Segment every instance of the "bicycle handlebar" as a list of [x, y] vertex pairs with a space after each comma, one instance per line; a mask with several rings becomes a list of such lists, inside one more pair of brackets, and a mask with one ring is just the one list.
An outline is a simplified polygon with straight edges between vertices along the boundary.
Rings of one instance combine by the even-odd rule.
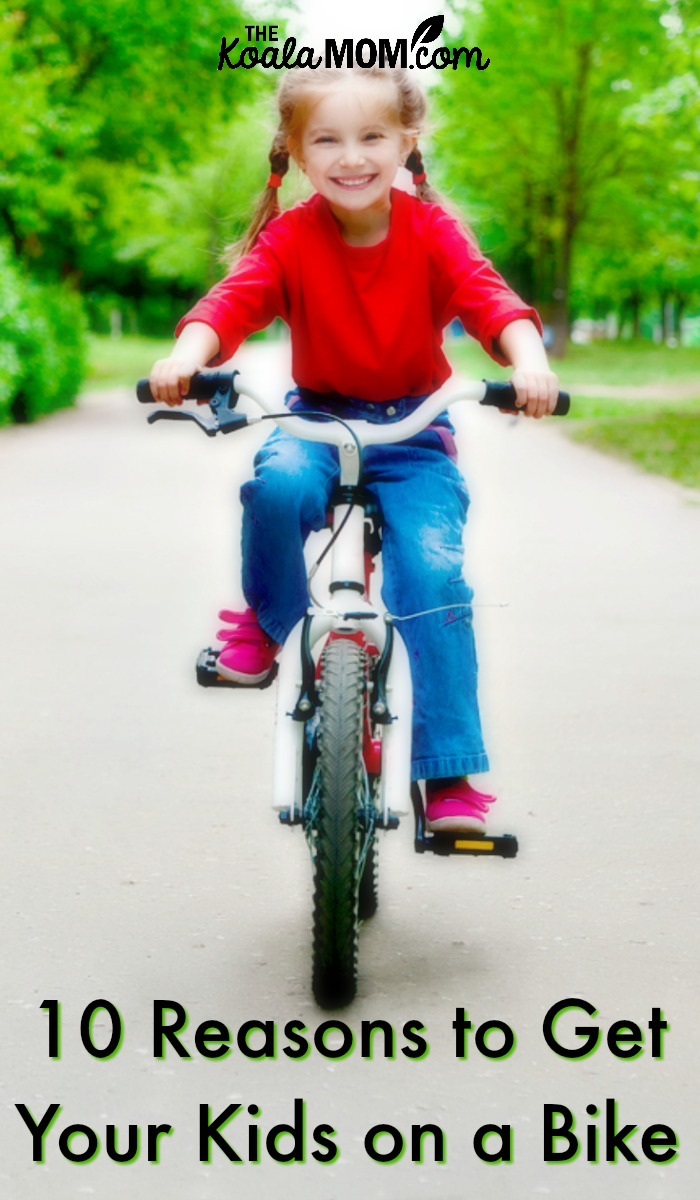
[[[521, 411], [515, 404], [515, 390], [509, 382], [467, 381], [459, 390], [445, 397], [438, 393], [429, 396], [411, 413], [399, 421], [385, 424], [371, 424], [362, 420], [350, 420], [343, 423], [350, 427], [364, 446], [393, 443], [406, 440], [425, 429], [438, 414], [457, 401], [469, 400], [515, 413]], [[229, 432], [261, 419], [233, 413], [239, 394], [251, 399], [272, 419], [279, 415], [279, 401], [273, 402], [250, 387], [237, 371], [206, 371], [191, 377], [187, 399], [209, 401], [214, 417], [212, 422], [177, 408], [159, 409], [149, 417], [149, 422], [158, 418], [193, 419], [211, 436], [219, 432]], [[347, 428], [332, 421], [318, 423], [303, 416], [285, 416], [285, 429], [303, 439], [339, 445], [347, 440]], [[148, 379], [141, 379], [137, 385], [137, 396], [141, 403], [154, 402]], [[553, 415], [566, 415], [570, 407], [570, 396], [561, 391]]]

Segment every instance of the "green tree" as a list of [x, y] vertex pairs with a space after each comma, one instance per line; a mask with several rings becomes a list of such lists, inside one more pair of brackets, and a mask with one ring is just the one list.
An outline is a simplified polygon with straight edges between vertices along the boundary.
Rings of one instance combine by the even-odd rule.
[[0, 20], [0, 71], [11, 83], [0, 98], [0, 125], [4, 130], [0, 154], [0, 218], [18, 258], [42, 274], [92, 278], [110, 268], [120, 236], [120, 222], [142, 176], [198, 156], [200, 130], [224, 119], [259, 86], [255, 72], [217, 73], [219, 39], [244, 23], [240, 12], [229, 0], [207, 0], [194, 6], [175, 0], [18, 0], [16, 8], [7, 8]]
[[123, 241], [117, 253], [120, 263], [140, 263], [150, 277], [161, 285], [170, 283], [191, 291], [201, 292], [220, 278], [224, 269], [221, 251], [244, 232], [258, 195], [262, 190], [269, 171], [268, 157], [274, 120], [266, 97], [239, 110], [233, 120], [218, 123], [209, 130], [201, 145], [197, 159], [180, 166], [167, 164], [156, 174], [142, 177], [136, 188], [135, 204], [131, 203], [123, 218]]
[[516, 282], [538, 305], [554, 332], [554, 353], [565, 352], [574, 257], [586, 224], [590, 224], [613, 183], [633, 193], [643, 177], [651, 137], [643, 124], [624, 120], [631, 105], [668, 82], [671, 59], [667, 31], [660, 21], [675, 9], [671, 0], [558, 0], [546, 5], [539, 0], [498, 0], [483, 7], [464, 9], [463, 43], [478, 44], [492, 62], [484, 72], [459, 71], [438, 94], [441, 111], [439, 136], [446, 178], [462, 202], [476, 203], [476, 224], [489, 248], [510, 267]]
[[700, 6], [696, 0], [674, 0], [661, 19], [666, 32], [669, 77], [661, 86], [644, 95], [625, 112], [625, 120], [643, 133], [648, 151], [645, 167], [644, 186], [636, 189], [633, 211], [637, 222], [641, 219], [654, 226], [645, 244], [647, 252], [642, 268], [647, 289], [654, 292], [660, 312], [664, 339], [679, 336], [683, 313], [688, 306], [700, 302], [700, 272], [697, 250], [700, 231], [700, 90], [698, 51], [700, 44]]
[[[237, 110], [270, 84], [261, 72], [217, 72], [220, 38], [240, 35], [245, 18], [233, 0], [205, 0], [194, 7], [183, 0], [14, 0], [0, 0], [0, 129], [0, 277], [5, 353], [0, 381], [0, 419], [31, 419], [46, 409], [70, 402], [77, 388], [84, 359], [83, 312], [79, 290], [121, 293], [140, 299], [145, 290], [159, 286], [149, 274], [149, 260], [125, 251], [125, 242], [139, 227], [152, 225], [146, 182], [170, 173], [173, 196], [182, 180], [206, 181], [215, 156], [212, 132], [232, 126]], [[173, 240], [173, 226], [160, 230], [162, 241]]]

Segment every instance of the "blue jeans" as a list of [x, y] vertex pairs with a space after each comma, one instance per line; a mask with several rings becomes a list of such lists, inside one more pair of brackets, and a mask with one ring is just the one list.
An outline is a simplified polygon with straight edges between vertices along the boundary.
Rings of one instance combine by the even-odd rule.
[[[440, 609], [397, 623], [410, 658], [414, 692], [412, 779], [433, 779], [488, 771], [476, 695], [477, 667], [472, 625], [471, 592], [463, 577], [463, 533], [469, 501], [466, 485], [450, 454], [452, 428], [445, 413], [429, 429], [401, 444], [365, 449], [363, 485], [378, 500], [383, 518], [383, 599], [389, 611], [399, 617]], [[243, 504], [242, 550], [244, 595], [267, 634], [282, 644], [309, 605], [303, 547], [309, 532], [324, 528], [329, 497], [340, 475], [335, 447], [300, 440], [277, 427], [255, 457], [255, 477], [240, 490]], [[379, 423], [401, 419], [421, 402], [410, 396], [389, 406], [352, 400], [326, 408], [344, 418], [360, 418]], [[307, 404], [293, 391], [286, 399], [293, 411], [324, 408], [319, 403]]]

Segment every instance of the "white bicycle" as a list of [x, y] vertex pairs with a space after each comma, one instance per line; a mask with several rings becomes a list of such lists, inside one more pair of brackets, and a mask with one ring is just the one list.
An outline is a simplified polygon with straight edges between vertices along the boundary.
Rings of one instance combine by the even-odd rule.
[[[511, 385], [474, 380], [449, 397], [430, 396], [406, 417], [388, 425], [341, 419], [329, 414], [294, 415], [247, 385], [237, 372], [206, 372], [192, 378], [188, 399], [208, 400], [211, 416], [179, 408], [157, 408], [148, 420], [193, 420], [210, 436], [229, 433], [262, 420], [273, 420], [295, 436], [337, 447], [341, 478], [330, 505], [331, 538], [321, 557], [331, 554], [328, 597], [311, 604], [286, 641], [279, 661], [259, 687], [267, 687], [277, 678], [273, 803], [283, 824], [303, 826], [311, 852], [314, 891], [312, 993], [323, 1008], [335, 1008], [350, 1003], [356, 992], [359, 924], [377, 911], [377, 831], [395, 829], [411, 804], [415, 822], [414, 848], [420, 853], [515, 857], [518, 842], [514, 836], [426, 832], [420, 785], [411, 782], [412, 689], [408, 655], [392, 616], [374, 603], [371, 592], [372, 561], [381, 550], [381, 515], [375, 498], [362, 488], [362, 457], [365, 446], [402, 442], [421, 432], [448, 406], [464, 399], [516, 412]], [[203, 650], [197, 664], [197, 679], [202, 686], [241, 687], [216, 673], [217, 650]], [[239, 395], [253, 399], [264, 415], [253, 416], [235, 411]], [[570, 397], [561, 392], [554, 415], [568, 413]], [[153, 401], [146, 379], [136, 387], [140, 401]]]

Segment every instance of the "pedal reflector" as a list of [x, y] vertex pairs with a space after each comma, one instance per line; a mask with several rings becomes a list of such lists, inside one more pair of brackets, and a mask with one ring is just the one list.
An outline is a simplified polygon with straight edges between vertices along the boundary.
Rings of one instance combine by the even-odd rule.
[[486, 852], [493, 852], [495, 846], [493, 840], [487, 840], [482, 838], [471, 840], [455, 839], [454, 845], [457, 850], [481, 851]]

